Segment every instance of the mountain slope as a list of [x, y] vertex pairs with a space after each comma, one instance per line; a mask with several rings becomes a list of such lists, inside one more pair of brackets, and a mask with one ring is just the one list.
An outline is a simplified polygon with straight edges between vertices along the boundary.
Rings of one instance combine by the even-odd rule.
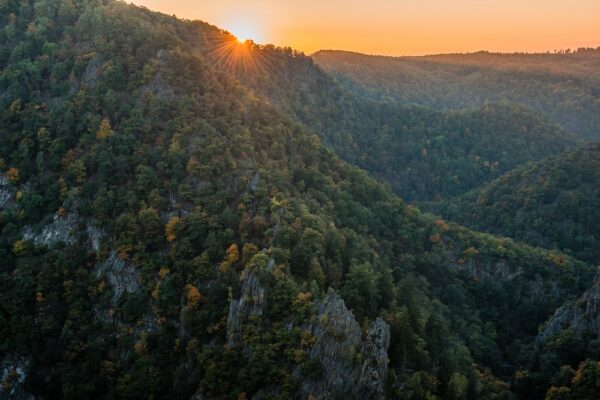
[[[118, 2], [57, 0], [1, 3], [0, 17], [5, 29], [0, 32], [0, 164], [5, 178], [0, 181], [0, 356], [4, 393], [27, 393], [46, 398], [292, 398], [322, 397], [379, 398], [510, 398], [508, 380], [533, 352], [538, 326], [568, 299], [578, 297], [591, 282], [592, 268], [558, 252], [536, 249], [468, 229], [420, 214], [362, 171], [341, 160], [311, 132], [212, 58], [214, 40], [228, 35], [206, 24], [181, 21]], [[289, 51], [272, 49], [284, 58], [294, 56]], [[222, 42], [242, 52], [236, 43]]]
[[600, 221], [600, 143], [590, 143], [552, 158], [517, 169], [466, 195], [439, 205], [438, 211], [449, 218], [480, 230], [503, 235], [537, 246], [560, 249], [596, 265], [600, 260], [600, 232], [598, 228]]
[[[347, 161], [360, 167], [389, 184], [395, 192], [405, 199], [422, 201], [462, 194], [524, 163], [559, 153], [577, 142], [576, 138], [566, 133], [547, 120], [521, 107], [502, 105], [490, 105], [474, 111], [456, 112], [440, 112], [421, 107], [379, 103], [363, 99], [341, 88], [327, 75], [313, 64], [312, 60], [291, 50], [279, 51], [271, 47], [248, 46], [246, 55], [260, 61], [256, 65], [248, 67], [245, 63], [228, 65], [239, 80], [271, 101], [274, 107], [292, 116], [316, 132], [329, 147]], [[221, 51], [210, 51], [209, 58], [217, 65], [224, 64], [218, 56]]]
[[600, 92], [600, 49], [581, 49], [580, 51], [563, 54], [497, 54], [482, 52], [467, 54], [454, 54], [419, 57], [397, 57], [369, 56], [357, 53], [337, 51], [321, 51], [311, 55], [317, 64], [334, 75], [343, 86], [361, 96], [380, 101], [407, 104], [419, 104], [438, 109], [456, 109], [480, 107], [488, 103], [507, 102], [522, 105], [542, 113], [566, 130], [586, 139], [599, 138]]

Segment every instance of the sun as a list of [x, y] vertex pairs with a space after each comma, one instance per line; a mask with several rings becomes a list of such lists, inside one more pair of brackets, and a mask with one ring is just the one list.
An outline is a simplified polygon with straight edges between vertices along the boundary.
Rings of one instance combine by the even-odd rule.
[[227, 27], [227, 28], [240, 44], [245, 44], [250, 41], [255, 42], [263, 42], [260, 34], [260, 30], [258, 26], [248, 19], [241, 19], [236, 21], [232, 21]]

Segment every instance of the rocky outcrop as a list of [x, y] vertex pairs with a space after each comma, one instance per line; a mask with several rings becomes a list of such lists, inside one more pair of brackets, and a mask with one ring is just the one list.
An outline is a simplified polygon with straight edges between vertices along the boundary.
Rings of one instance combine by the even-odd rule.
[[492, 281], [498, 283], [509, 283], [516, 297], [519, 298], [523, 297], [528, 298], [539, 296], [551, 298], [558, 298], [564, 295], [564, 291], [556, 278], [546, 279], [538, 272], [528, 274], [522, 266], [511, 266], [504, 261], [500, 260], [491, 262], [477, 262], [472, 259], [465, 262], [455, 262], [451, 264], [452, 268], [465, 274], [472, 279], [476, 281]]
[[386, 384], [388, 371], [388, 357], [387, 350], [390, 344], [390, 329], [388, 324], [379, 317], [370, 325], [367, 337], [362, 350], [364, 360], [359, 381], [359, 385], [360, 391], [358, 396], [362, 399], [377, 399], [385, 397], [384, 389]]
[[140, 279], [139, 272], [130, 264], [118, 257], [117, 253], [113, 250], [105, 261], [96, 266], [95, 273], [97, 278], [105, 278], [107, 282], [113, 290], [113, 294], [112, 298], [113, 304], [117, 302], [125, 292], [130, 293], [137, 291], [140, 285]]
[[256, 192], [258, 189], [260, 181], [261, 176], [258, 172], [254, 174], [250, 181], [248, 185], [248, 187], [251, 191]]
[[258, 275], [253, 271], [244, 271], [241, 278], [242, 283], [240, 300], [232, 299], [230, 305], [227, 321], [227, 342], [230, 347], [239, 346], [243, 344], [243, 339], [242, 328], [244, 323], [253, 317], [262, 316], [266, 302], [266, 290], [261, 284]]
[[98, 79], [100, 78], [102, 66], [102, 60], [98, 57], [93, 57], [87, 64], [82, 76], [81, 80], [82, 84], [83, 84], [89, 87], [93, 87]]
[[555, 314], [542, 327], [538, 336], [538, 341], [542, 341], [551, 337], [561, 332], [562, 330], [569, 329], [579, 333], [585, 331], [590, 331], [600, 336], [600, 271], [598, 272], [591, 288], [575, 301], [564, 305], [556, 310]]
[[14, 195], [13, 190], [8, 180], [4, 176], [0, 175], [0, 211], [10, 207], [13, 200]]
[[167, 64], [168, 60], [172, 53], [166, 50], [162, 49], [157, 52], [156, 56], [151, 62], [156, 71], [151, 81], [140, 88], [141, 92], [145, 94], [147, 93], [161, 98], [168, 99], [175, 97], [176, 93], [174, 87], [168, 83], [164, 76], [163, 71]]
[[388, 362], [387, 351], [390, 339], [390, 332], [388, 324], [381, 319], [377, 319], [370, 325], [366, 339], [362, 341], [362, 332], [352, 313], [347, 309], [343, 299], [331, 288], [318, 307], [318, 312], [308, 329], [314, 337], [314, 344], [307, 353], [310, 359], [318, 361], [322, 365], [323, 376], [318, 380], [309, 380], [303, 379], [302, 389], [305, 395], [320, 398], [384, 399], [385, 395], [385, 387], [388, 369]]
[[[306, 351], [307, 357], [313, 362], [320, 364], [322, 373], [318, 379], [304, 377], [299, 367], [294, 373], [302, 383], [298, 398], [305, 398], [309, 396], [320, 399], [348, 398], [353, 399], [385, 399], [385, 388], [388, 371], [388, 358], [387, 351], [390, 341], [390, 330], [388, 324], [379, 318], [372, 322], [364, 339], [362, 330], [351, 311], [346, 306], [343, 300], [333, 289], [329, 289], [325, 297], [315, 306], [314, 313], [309, 323], [303, 329], [312, 339], [312, 344]], [[240, 347], [251, 359], [252, 349], [244, 345], [243, 330], [244, 324], [263, 315], [266, 308], [268, 290], [262, 285], [257, 271], [243, 271], [240, 298], [231, 300], [227, 322], [227, 344], [231, 347]], [[266, 394], [278, 390], [275, 388], [265, 388], [253, 396], [253, 400], [273, 397]], [[266, 266], [269, 271], [275, 263], [274, 260], [269, 260]]]
[[104, 232], [91, 223], [88, 222], [86, 226], [86, 231], [88, 239], [88, 243], [91, 249], [95, 252], [99, 252], [101, 245], [102, 240], [104, 236]]
[[25, 381], [27, 377], [27, 370], [29, 366], [29, 361], [24, 358], [5, 357], [0, 363], [0, 400], [33, 400], [34, 396], [27, 392], [25, 388]]
[[29, 226], [24, 228], [23, 233], [24, 240], [32, 240], [37, 246], [51, 246], [60, 243], [72, 244], [75, 240], [72, 234], [72, 231], [75, 227], [77, 223], [77, 216], [74, 214], [69, 214], [65, 216], [62, 216], [57, 213], [53, 216], [52, 222], [43, 226], [39, 231]]
[[510, 281], [518, 277], [524, 273], [522, 267], [512, 268], [504, 262], [500, 261], [483, 265], [472, 260], [469, 260], [463, 263], [456, 263], [452, 266], [457, 269], [465, 272], [475, 280], [487, 280]]

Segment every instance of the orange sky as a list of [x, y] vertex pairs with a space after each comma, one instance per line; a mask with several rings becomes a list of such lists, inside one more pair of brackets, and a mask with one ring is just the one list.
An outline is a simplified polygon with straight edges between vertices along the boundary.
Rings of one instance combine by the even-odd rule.
[[133, 3], [182, 18], [202, 20], [223, 28], [244, 39], [251, 38], [259, 43], [286, 46], [309, 53], [322, 49], [334, 49], [351, 50], [371, 54], [398, 55], [414, 55], [485, 50], [506, 52], [521, 51], [529, 52], [571, 48], [600, 46], [600, 0], [134, 0]]

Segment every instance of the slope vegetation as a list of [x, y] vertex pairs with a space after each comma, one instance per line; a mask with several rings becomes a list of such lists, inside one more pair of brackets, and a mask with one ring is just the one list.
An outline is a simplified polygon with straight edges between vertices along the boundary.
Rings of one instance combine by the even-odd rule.
[[543, 114], [566, 130], [586, 139], [600, 138], [598, 127], [600, 120], [600, 49], [581, 49], [575, 52], [555, 54], [497, 54], [482, 52], [467, 54], [454, 54], [419, 57], [393, 57], [371, 56], [355, 53], [336, 51], [320, 51], [312, 56], [316, 63], [327, 71], [332, 73], [343, 86], [358, 95], [378, 101], [407, 104], [418, 104], [439, 109], [477, 108], [489, 103], [506, 102], [525, 106]]
[[440, 204], [439, 211], [449, 218], [480, 230], [503, 235], [541, 247], [561, 249], [591, 263], [596, 264], [600, 262], [600, 175], [600, 143], [590, 143], [555, 157], [517, 169], [499, 178], [479, 189], [451, 201]]
[[[219, 46], [232, 49], [232, 58], [215, 57], [215, 43], [230, 36], [209, 25], [179, 20], [114, 1], [7, 1], [0, 4], [0, 121], [0, 164], [4, 177], [0, 182], [0, 354], [4, 380], [0, 390], [49, 398], [247, 398], [446, 398], [489, 399], [512, 396], [507, 382], [533, 355], [538, 328], [565, 300], [579, 296], [589, 285], [593, 271], [588, 265], [558, 252], [536, 249], [422, 215], [356, 167], [349, 165], [321, 144], [320, 139], [261, 92], [244, 83], [230, 67], [245, 48], [224, 39]], [[292, 51], [269, 48], [283, 60], [296, 57]], [[285, 75], [287, 65], [271, 65]]]
[[249, 46], [245, 52], [246, 62], [228, 63], [222, 61], [222, 51], [205, 52], [209, 60], [219, 67], [226, 66], [238, 80], [269, 101], [273, 106], [316, 132], [325, 144], [341, 157], [389, 184], [394, 191], [407, 201], [422, 201], [458, 195], [475, 188], [529, 161], [538, 160], [561, 152], [579, 141], [548, 120], [522, 107], [511, 105], [488, 105], [477, 110], [442, 112], [416, 106], [371, 101], [342, 88], [329, 76], [315, 66], [311, 59], [289, 49], [282, 50], [267, 46]]

